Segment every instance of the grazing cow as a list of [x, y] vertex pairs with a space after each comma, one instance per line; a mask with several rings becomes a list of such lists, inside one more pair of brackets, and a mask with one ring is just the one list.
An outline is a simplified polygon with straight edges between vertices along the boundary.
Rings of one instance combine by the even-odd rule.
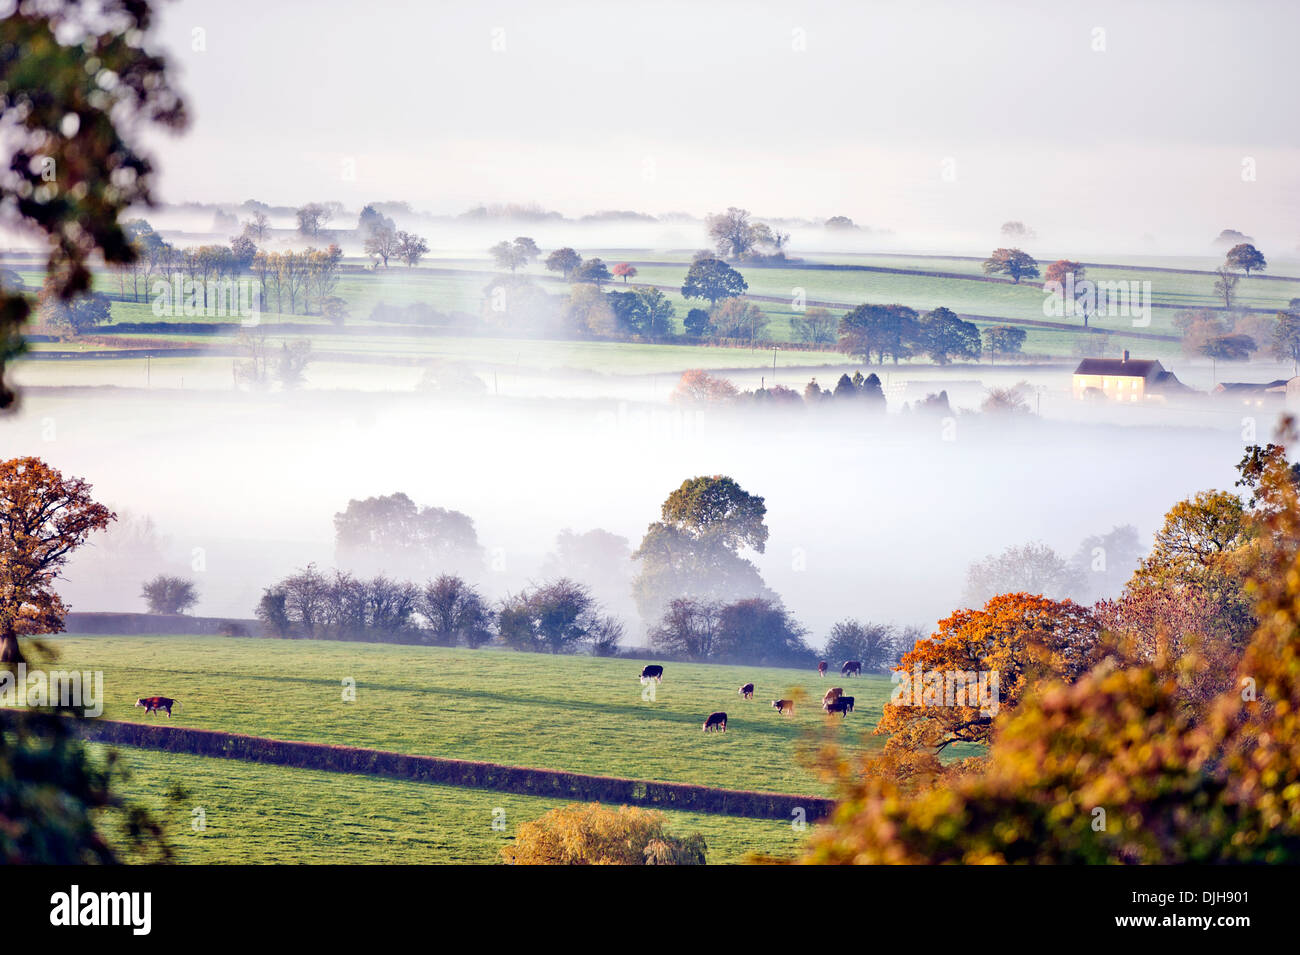
[[720, 730], [725, 733], [727, 725], [727, 713], [719, 711], [711, 714], [706, 720], [703, 725], [703, 731], [707, 733], [713, 730]]
[[144, 698], [138, 698], [135, 707], [144, 707], [147, 715], [161, 710], [165, 710], [170, 718], [173, 705], [177, 706], [179, 710], [181, 706], [180, 701], [160, 696]]
[[848, 713], [852, 712], [854, 707], [854, 697], [842, 696], [822, 706], [828, 714], [839, 712], [845, 719]]
[[794, 709], [794, 701], [782, 699], [771, 702], [773, 708], [777, 709], [780, 714], [785, 715], [792, 714]]
[[847, 661], [842, 665], [841, 672], [842, 676], [861, 676], [861, 665], [860, 661]]
[[819, 677], [824, 678], [827, 672], [828, 666], [827, 661], [820, 661], [818, 664], [818, 669]]
[[640, 677], [640, 682], [644, 685], [649, 679], [653, 679], [657, 682], [661, 682], [663, 673], [663, 666], [659, 665], [646, 665], [641, 672]]
[[738, 692], [744, 699], [751, 700], [753, 699], [754, 691], [754, 684], [750, 682], [739, 688]]
[[843, 689], [839, 687], [834, 687], [827, 691], [823, 698], [823, 707], [837, 699], [843, 695]]

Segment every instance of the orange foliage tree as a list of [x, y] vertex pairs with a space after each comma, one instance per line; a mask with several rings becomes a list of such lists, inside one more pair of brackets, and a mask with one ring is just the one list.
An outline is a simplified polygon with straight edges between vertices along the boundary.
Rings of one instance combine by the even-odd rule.
[[981, 770], [953, 776], [945, 787], [913, 792], [887, 773], [864, 773], [841, 758], [826, 765], [838, 775], [842, 798], [830, 824], [814, 836], [803, 861], [819, 863], [1272, 863], [1300, 861], [1300, 499], [1283, 455], [1265, 461], [1256, 496], [1261, 498], [1257, 559], [1248, 581], [1259, 621], [1232, 680], [1201, 715], [1186, 702], [1187, 673], [1207, 665], [1194, 648], [1175, 658], [1159, 650], [1150, 661], [1130, 661], [1113, 652], [1073, 683], [1058, 678], [1029, 687], [1024, 699], [998, 723]]
[[66, 478], [37, 457], [21, 457], [0, 462], [0, 663], [21, 663], [24, 658], [18, 642], [18, 636], [62, 631], [65, 606], [52, 586], [69, 555], [94, 531], [104, 529], [116, 515], [92, 499], [90, 485], [82, 478]]
[[910, 748], [920, 745], [941, 750], [956, 742], [979, 743], [988, 742], [995, 716], [974, 705], [953, 705], [941, 691], [940, 678], [949, 673], [997, 673], [997, 711], [1017, 706], [1034, 674], [1044, 673], [1072, 681], [1092, 663], [1098, 647], [1099, 625], [1089, 610], [1068, 600], [1060, 601], [1024, 593], [996, 595], [981, 610], [961, 609], [939, 623], [939, 631], [904, 654], [895, 670], [895, 697], [886, 706], [875, 733], [893, 737], [893, 741], [906, 740]]

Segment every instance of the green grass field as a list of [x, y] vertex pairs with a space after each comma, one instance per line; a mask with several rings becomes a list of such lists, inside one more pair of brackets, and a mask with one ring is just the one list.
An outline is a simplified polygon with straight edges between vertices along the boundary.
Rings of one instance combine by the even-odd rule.
[[[128, 776], [120, 791], [129, 801], [146, 807], [162, 822], [179, 864], [490, 864], [498, 862], [500, 848], [512, 840], [519, 823], [538, 817], [563, 802], [487, 791], [265, 765], [123, 747], [116, 751]], [[796, 831], [792, 822], [667, 812], [670, 831], [679, 836], [699, 831], [707, 840], [709, 864], [737, 863], [749, 852], [774, 857], [794, 857], [811, 830]], [[180, 798], [168, 798], [177, 788], [185, 794]], [[202, 832], [194, 827], [201, 817]]]
[[[264, 736], [597, 774], [799, 794], [825, 794], [827, 789], [798, 760], [799, 745], [828, 725], [848, 747], [875, 747], [880, 740], [859, 737], [873, 727], [892, 686], [883, 676], [821, 682], [814, 671], [667, 663], [664, 682], [654, 685], [655, 701], [643, 700], [639, 661], [354, 643], [189, 637], [61, 637], [50, 642], [59, 651], [58, 667], [104, 671], [107, 719], [146, 720], [133, 703], [140, 696], [163, 695], [183, 701], [173, 724]], [[828, 720], [817, 705], [825, 686], [843, 684], [857, 699], [856, 712], [846, 720]], [[768, 703], [803, 685], [813, 697], [791, 717], [781, 717]], [[725, 710], [731, 719], [727, 734], [702, 734], [701, 723], [714, 710]], [[736, 689], [748, 680], [756, 683], [756, 699], [743, 701]], [[343, 680], [356, 680], [356, 702], [344, 702]]]

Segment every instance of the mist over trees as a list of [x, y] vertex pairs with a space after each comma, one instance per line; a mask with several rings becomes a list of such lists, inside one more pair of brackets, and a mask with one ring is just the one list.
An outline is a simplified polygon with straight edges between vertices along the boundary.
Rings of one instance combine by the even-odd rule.
[[481, 571], [484, 557], [472, 519], [461, 512], [434, 506], [417, 506], [405, 493], [397, 492], [389, 495], [350, 500], [346, 508], [334, 516], [336, 561], [342, 566], [361, 573], [385, 572], [418, 577], [433, 576], [445, 572], [459, 572], [474, 575]]

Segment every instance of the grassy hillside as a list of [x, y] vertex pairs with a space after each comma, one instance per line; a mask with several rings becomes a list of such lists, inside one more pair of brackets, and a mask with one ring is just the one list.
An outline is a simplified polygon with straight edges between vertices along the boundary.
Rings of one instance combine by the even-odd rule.
[[[873, 727], [892, 687], [882, 676], [836, 682], [857, 698], [857, 711], [845, 721], [826, 719], [817, 705], [825, 686], [813, 671], [667, 663], [664, 682], [654, 686], [655, 701], [644, 700], [638, 661], [333, 642], [184, 637], [60, 637], [58, 667], [104, 671], [107, 718], [145, 720], [133, 703], [140, 696], [165, 695], [184, 702], [171, 721], [180, 725], [265, 736], [581, 772], [775, 792], [823, 794], [826, 788], [797, 760], [800, 743], [828, 724], [846, 744], [874, 747], [880, 740], [858, 738]], [[768, 703], [802, 685], [814, 696], [791, 717], [781, 717]], [[731, 718], [727, 734], [702, 734], [701, 723], [714, 710], [725, 710]], [[756, 683], [756, 700], [743, 702], [736, 689], [748, 680]], [[355, 680], [356, 702], [343, 701], [343, 680]]]

